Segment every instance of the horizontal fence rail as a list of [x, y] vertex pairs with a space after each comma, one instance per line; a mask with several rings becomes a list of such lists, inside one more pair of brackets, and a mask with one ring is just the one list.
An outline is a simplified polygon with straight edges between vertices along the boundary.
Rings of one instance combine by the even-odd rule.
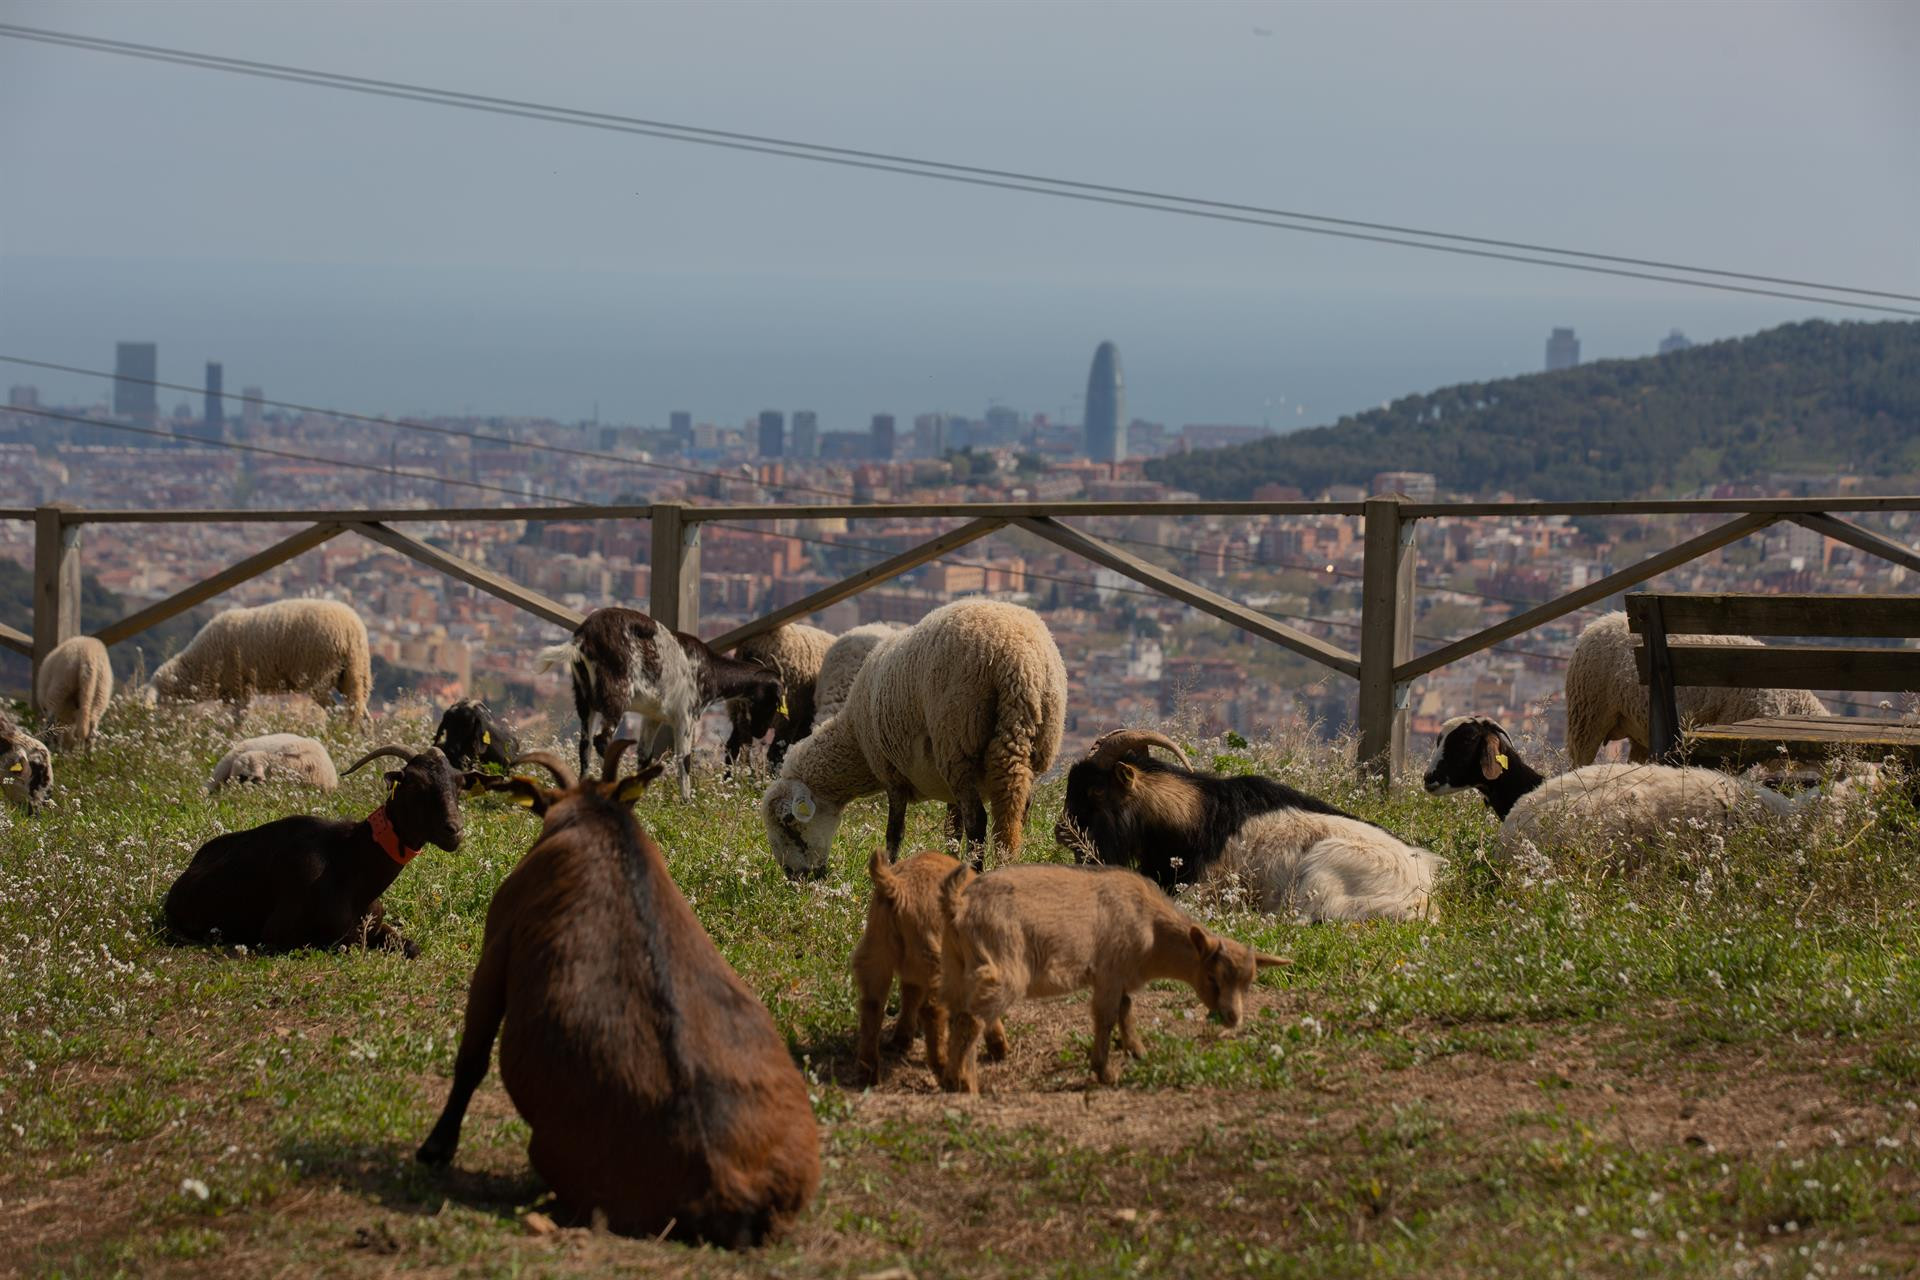
[[[651, 528], [650, 613], [675, 630], [698, 632], [701, 527], [714, 522], [960, 518], [962, 524], [713, 639], [715, 648], [728, 649], [920, 567], [1001, 529], [1014, 528], [1358, 681], [1359, 766], [1388, 777], [1405, 762], [1410, 682], [1784, 521], [1920, 573], [1920, 553], [1837, 515], [1920, 511], [1920, 495], [1783, 499], [1724, 499], [1575, 502], [1414, 503], [1401, 495], [1379, 495], [1360, 502], [1151, 502], [877, 503], [694, 506], [683, 504], [292, 510], [89, 510], [65, 504], [0, 509], [0, 519], [34, 524], [34, 589], [31, 633], [0, 622], [0, 647], [31, 657], [35, 674], [51, 649], [79, 632], [80, 533], [94, 524], [274, 524], [306, 527], [206, 579], [93, 632], [104, 644], [120, 643], [342, 534], [354, 534], [559, 627], [574, 629], [583, 615], [556, 601], [393, 526], [424, 523], [650, 521]], [[1628, 567], [1460, 639], [1414, 655], [1416, 525], [1425, 518], [1721, 515], [1727, 521]], [[1349, 651], [1143, 559], [1067, 522], [1084, 517], [1185, 517], [1340, 516], [1363, 520], [1362, 608], [1358, 651]], [[1797, 683], [1821, 688], [1815, 653], [1782, 652], [1778, 666]], [[1867, 675], [1849, 671], [1850, 688]]]

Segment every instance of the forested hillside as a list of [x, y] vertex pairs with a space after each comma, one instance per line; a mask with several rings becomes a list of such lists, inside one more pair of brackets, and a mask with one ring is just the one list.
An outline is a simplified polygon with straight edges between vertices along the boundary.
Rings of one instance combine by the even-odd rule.
[[1661, 356], [1597, 362], [1563, 371], [1453, 386], [1314, 428], [1245, 445], [1149, 461], [1149, 477], [1212, 498], [1247, 498], [1263, 483], [1294, 485], [1311, 494], [1333, 483], [1363, 483], [1382, 469], [1432, 471], [1442, 489], [1477, 495], [1503, 490], [1538, 499], [1578, 500], [1642, 496], [1691, 490], [1706, 482], [1749, 480], [1773, 471], [1845, 472], [1886, 477], [1920, 473], [1920, 322], [1832, 323], [1815, 320]]

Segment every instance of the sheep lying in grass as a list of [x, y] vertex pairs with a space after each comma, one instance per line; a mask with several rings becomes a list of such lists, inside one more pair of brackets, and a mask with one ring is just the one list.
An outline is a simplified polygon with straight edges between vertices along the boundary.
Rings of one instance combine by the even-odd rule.
[[50, 753], [44, 743], [25, 732], [4, 710], [0, 710], [0, 790], [10, 802], [23, 809], [30, 815], [37, 813], [50, 800], [53, 781]]
[[[1565, 676], [1568, 754], [1574, 767], [1590, 765], [1606, 742], [1628, 740], [1630, 760], [1641, 763], [1650, 759], [1649, 696], [1636, 665], [1636, 641], [1624, 612], [1611, 612], [1588, 624], [1577, 640]], [[1721, 724], [1762, 717], [1828, 715], [1827, 707], [1811, 692], [1803, 689], [1749, 689], [1682, 686], [1675, 690], [1676, 707], [1682, 723]], [[1760, 642], [1743, 635], [1671, 637], [1686, 642], [1761, 648]]]
[[980, 876], [962, 866], [943, 881], [943, 992], [951, 1028], [943, 1084], [950, 1091], [979, 1092], [974, 1044], [981, 1025], [996, 1022], [1019, 999], [1063, 995], [1091, 986], [1093, 1027], [1091, 1066], [1103, 1085], [1118, 1080], [1108, 1059], [1116, 1030], [1124, 1050], [1137, 1058], [1144, 1050], [1132, 1019], [1132, 993], [1155, 979], [1175, 979], [1191, 985], [1207, 1008], [1231, 1031], [1241, 1022], [1246, 995], [1261, 968], [1288, 963], [1206, 929], [1177, 908], [1159, 888], [1137, 873], [1121, 869], [1034, 864], [1004, 867]]
[[1642, 764], [1594, 764], [1549, 778], [1526, 765], [1499, 724], [1485, 716], [1456, 717], [1442, 726], [1423, 782], [1428, 793], [1437, 795], [1477, 790], [1502, 823], [1497, 847], [1508, 857], [1548, 853], [1570, 842], [1595, 845], [1639, 844], [1678, 832], [1726, 832], [1765, 817], [1793, 812], [1794, 802], [1764, 787], [1714, 770]]
[[890, 858], [900, 851], [908, 804], [931, 799], [955, 805], [966, 846], [983, 849], [991, 807], [994, 841], [1007, 861], [1018, 856], [1033, 780], [1052, 764], [1065, 726], [1066, 674], [1057, 647], [1039, 615], [1019, 606], [972, 597], [936, 609], [911, 630], [883, 642], [862, 666], [842, 712], [789, 752], [778, 780], [762, 795], [761, 810], [772, 850], [789, 875], [824, 875], [844, 805], [859, 797], [884, 791], [888, 805], [886, 845]]
[[[1119, 730], [1102, 736], [1070, 771], [1057, 840], [1106, 864], [1137, 867], [1169, 890], [1186, 883], [1225, 893], [1250, 892], [1252, 907], [1290, 915], [1303, 922], [1433, 918], [1433, 890], [1446, 860], [1285, 784], [1258, 776], [1226, 777], [1190, 768], [1182, 748], [1161, 733], [1145, 730]], [[1179, 764], [1158, 760], [1149, 753], [1156, 746], [1177, 756]]]
[[[928, 1066], [937, 1079], [943, 1072], [946, 1014], [941, 992], [941, 943], [944, 924], [940, 887], [945, 878], [960, 865], [955, 858], [939, 852], [922, 852], [893, 866], [879, 847], [870, 856], [869, 873], [873, 888], [865, 929], [851, 961], [860, 1005], [856, 1064], [864, 1083], [879, 1083], [881, 1026], [890, 989], [897, 974], [901, 993], [899, 1016], [887, 1047], [900, 1055], [910, 1050], [917, 1027], [924, 1032]], [[1007, 1046], [1003, 1028], [997, 1020], [985, 1028], [989, 1057], [1004, 1058]]]
[[351, 717], [364, 720], [371, 688], [370, 657], [366, 628], [357, 614], [347, 605], [327, 600], [290, 599], [252, 608], [229, 609], [211, 619], [182, 651], [155, 670], [151, 686], [160, 701], [222, 700], [239, 712], [256, 693], [306, 693], [323, 708], [332, 708], [331, 693], [339, 692]]
[[[573, 1215], [585, 1223], [600, 1215], [614, 1232], [673, 1236], [734, 1247], [755, 1245], [783, 1231], [814, 1197], [820, 1178], [818, 1130], [804, 1080], [766, 1008], [721, 956], [670, 875], [664, 856], [630, 810], [660, 766], [657, 762], [633, 778], [576, 784], [567, 765], [551, 752], [521, 757], [551, 771], [561, 786], [551, 790], [522, 775], [486, 784], [509, 793], [543, 819], [540, 837], [495, 893], [489, 909], [446, 1106], [417, 1157], [440, 1165], [452, 1160], [470, 1097], [485, 1075], [498, 1033], [501, 1077], [516, 1108], [532, 1130], [528, 1159]], [[610, 746], [603, 771], [614, 778], [625, 739]]]
[[110, 660], [104, 643], [91, 636], [74, 636], [55, 647], [42, 663], [35, 690], [42, 717], [54, 727], [52, 736], [64, 751], [80, 743], [90, 751], [93, 739], [112, 697], [114, 683]]
[[338, 787], [338, 775], [325, 745], [314, 738], [288, 733], [276, 733], [247, 739], [238, 743], [217, 762], [208, 784], [209, 793], [229, 784], [258, 784], [273, 780], [283, 780], [329, 792]]

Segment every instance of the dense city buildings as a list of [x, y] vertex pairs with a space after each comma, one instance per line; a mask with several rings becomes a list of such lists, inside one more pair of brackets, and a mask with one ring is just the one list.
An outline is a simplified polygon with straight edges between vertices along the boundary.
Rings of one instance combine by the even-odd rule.
[[1084, 431], [1086, 457], [1097, 462], [1115, 462], [1127, 457], [1127, 425], [1124, 388], [1118, 351], [1114, 343], [1106, 340], [1097, 347], [1090, 370], [1086, 390]]

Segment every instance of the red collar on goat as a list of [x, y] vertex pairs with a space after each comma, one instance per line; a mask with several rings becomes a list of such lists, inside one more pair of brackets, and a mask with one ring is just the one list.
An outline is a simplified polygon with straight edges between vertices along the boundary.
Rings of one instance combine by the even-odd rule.
[[371, 829], [372, 837], [380, 849], [398, 865], [404, 866], [421, 852], [420, 848], [403, 848], [386, 810], [386, 806], [382, 805], [371, 813], [366, 820]]

